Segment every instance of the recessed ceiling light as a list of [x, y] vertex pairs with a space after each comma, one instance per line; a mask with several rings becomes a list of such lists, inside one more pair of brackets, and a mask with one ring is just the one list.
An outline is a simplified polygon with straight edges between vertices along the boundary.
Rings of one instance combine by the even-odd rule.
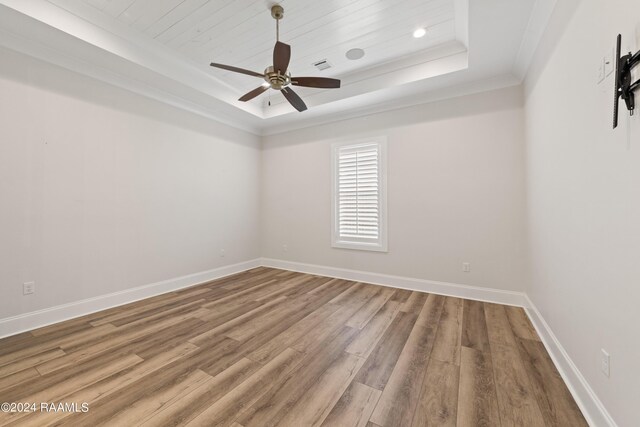
[[415, 38], [419, 38], [423, 37], [426, 33], [426, 29], [424, 28], [417, 28], [413, 33], [413, 37]]
[[346, 57], [351, 60], [358, 60], [365, 56], [365, 52], [363, 49], [357, 48], [353, 48], [346, 52]]

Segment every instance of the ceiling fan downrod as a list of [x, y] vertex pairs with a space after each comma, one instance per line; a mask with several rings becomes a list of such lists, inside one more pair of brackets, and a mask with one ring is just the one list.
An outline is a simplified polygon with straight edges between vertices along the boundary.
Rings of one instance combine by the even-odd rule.
[[271, 7], [271, 13], [272, 17], [276, 20], [276, 41], [279, 41], [279, 22], [284, 16], [284, 11], [283, 7], [277, 4], [276, 4]]

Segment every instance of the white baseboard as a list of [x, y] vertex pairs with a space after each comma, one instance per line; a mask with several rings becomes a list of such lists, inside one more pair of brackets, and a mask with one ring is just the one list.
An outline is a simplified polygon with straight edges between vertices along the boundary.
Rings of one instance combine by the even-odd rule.
[[398, 288], [437, 294], [494, 303], [524, 307], [526, 303], [526, 297], [525, 293], [450, 283], [397, 276], [324, 266], [266, 258], [261, 258], [261, 266], [283, 269], [317, 275], [325, 276]]
[[252, 260], [175, 278], [122, 291], [74, 302], [3, 319], [0, 319], [0, 338], [20, 333], [110, 308], [173, 291], [207, 282], [260, 266], [260, 259]]
[[535, 306], [529, 298], [525, 295], [526, 301], [525, 309], [544, 345], [567, 386], [590, 426], [597, 427], [606, 426], [613, 427], [617, 427], [615, 422], [577, 367], [573, 362], [551, 329]]

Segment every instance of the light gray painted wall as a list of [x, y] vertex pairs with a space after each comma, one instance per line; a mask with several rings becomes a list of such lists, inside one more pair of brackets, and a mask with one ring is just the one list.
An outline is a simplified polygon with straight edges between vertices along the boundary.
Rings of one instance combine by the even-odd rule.
[[[267, 137], [263, 141], [262, 210], [262, 253], [264, 257], [394, 275], [519, 291], [524, 290], [524, 136], [521, 88], [508, 88], [334, 123]], [[388, 140], [388, 254], [331, 248], [331, 141], [356, 139], [369, 136], [386, 136]], [[471, 273], [462, 272], [462, 262], [471, 262]]]
[[[619, 129], [612, 130], [613, 73], [601, 85], [597, 84], [598, 66], [607, 52], [611, 52], [617, 34], [622, 32], [625, 49], [637, 51], [640, 47], [640, 2], [633, 0], [570, 0], [559, 2], [526, 81], [527, 188], [528, 224], [531, 260], [531, 283], [527, 288], [528, 294], [594, 391], [620, 426], [637, 426], [639, 421], [638, 406], [640, 399], [640, 326], [640, 283], [638, 269], [640, 262], [640, 116], [629, 119], [628, 114], [621, 112]], [[600, 351], [603, 347], [611, 354], [611, 378], [600, 372]]]
[[[16, 315], [169, 279], [259, 257], [259, 205], [260, 137], [220, 125], [9, 51], [2, 50], [0, 73], [0, 263], [0, 319]], [[22, 282], [36, 281], [36, 294], [22, 296]], [[224, 247], [227, 256], [218, 256]]]

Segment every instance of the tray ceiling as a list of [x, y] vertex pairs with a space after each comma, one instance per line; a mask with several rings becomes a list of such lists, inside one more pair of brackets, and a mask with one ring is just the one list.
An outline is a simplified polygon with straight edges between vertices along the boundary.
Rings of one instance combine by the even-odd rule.
[[[238, 102], [236, 98], [261, 84], [261, 80], [208, 67], [214, 61], [262, 72], [270, 62], [275, 38], [275, 22], [269, 12], [271, 2], [264, 0], [75, 0], [0, 0], [0, 5], [26, 16], [8, 15], [0, 23], [0, 30], [11, 36], [0, 44], [93, 76], [209, 117], [260, 133], [284, 129], [376, 108], [381, 109], [427, 100], [447, 87], [473, 86], [473, 82], [502, 79], [505, 84], [513, 84], [521, 78], [518, 73], [535, 49], [537, 35], [555, 4], [555, 0], [487, 0], [469, 4], [467, 0], [282, 0], [285, 16], [280, 25], [280, 39], [292, 46], [291, 70], [293, 74], [342, 78], [343, 88], [334, 91], [297, 88], [311, 109], [301, 114], [294, 111], [277, 91], [247, 103]], [[362, 48], [366, 55], [360, 60], [348, 60], [344, 54], [351, 48]], [[312, 64], [327, 59], [332, 68], [320, 71]], [[415, 28], [427, 28], [423, 38], [413, 38]], [[50, 54], [53, 47], [60, 55]]]

